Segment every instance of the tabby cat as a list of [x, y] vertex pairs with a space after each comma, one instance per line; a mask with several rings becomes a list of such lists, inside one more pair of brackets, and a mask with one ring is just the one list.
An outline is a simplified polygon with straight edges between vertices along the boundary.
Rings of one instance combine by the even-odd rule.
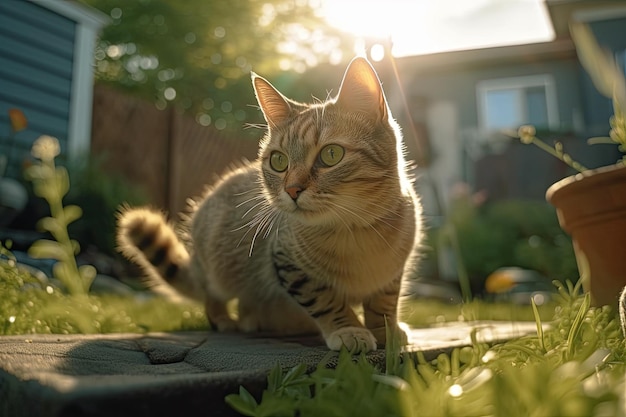
[[[337, 98], [306, 105], [287, 99], [266, 80], [252, 73], [255, 94], [269, 128], [261, 142], [257, 161], [235, 170], [222, 177], [197, 204], [189, 219], [189, 243], [185, 241], [160, 212], [143, 208], [122, 210], [118, 222], [118, 242], [122, 252], [140, 265], [155, 280], [167, 283], [181, 294], [204, 302], [208, 321], [220, 331], [267, 331], [282, 335], [320, 332], [330, 350], [340, 350], [343, 345], [354, 352], [370, 351], [385, 343], [385, 323], [397, 327], [397, 308], [402, 279], [411, 265], [419, 234], [419, 209], [412, 185], [406, 172], [399, 128], [392, 118], [377, 74], [366, 59], [357, 57], [347, 67]], [[238, 319], [230, 318], [225, 304], [233, 298], [238, 299]], [[351, 308], [362, 304], [364, 326]]]
[[622, 295], [620, 295], [619, 300], [619, 313], [620, 323], [622, 323], [622, 332], [625, 338], [626, 336], [626, 286], [622, 291]]

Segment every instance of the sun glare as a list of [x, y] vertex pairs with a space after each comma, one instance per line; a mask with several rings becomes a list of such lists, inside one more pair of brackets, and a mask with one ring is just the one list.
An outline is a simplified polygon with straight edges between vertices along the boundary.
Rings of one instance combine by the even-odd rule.
[[469, 49], [549, 41], [555, 37], [546, 6], [542, 0], [347, 0], [323, 0], [323, 13], [328, 23], [342, 30], [363, 38], [371, 39], [392, 40], [392, 55], [397, 57]]

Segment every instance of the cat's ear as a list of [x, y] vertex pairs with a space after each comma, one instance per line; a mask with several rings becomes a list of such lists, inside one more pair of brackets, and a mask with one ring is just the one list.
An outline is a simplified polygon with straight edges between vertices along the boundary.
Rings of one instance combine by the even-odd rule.
[[352, 60], [348, 67], [344, 76], [336, 102], [339, 107], [349, 111], [364, 112], [378, 120], [387, 120], [388, 115], [387, 105], [380, 81], [374, 69], [366, 59], [361, 57], [357, 57]]
[[253, 72], [251, 76], [256, 97], [265, 119], [268, 123], [270, 127], [275, 127], [281, 124], [289, 118], [292, 113], [292, 109], [287, 98], [284, 96], [266, 80]]

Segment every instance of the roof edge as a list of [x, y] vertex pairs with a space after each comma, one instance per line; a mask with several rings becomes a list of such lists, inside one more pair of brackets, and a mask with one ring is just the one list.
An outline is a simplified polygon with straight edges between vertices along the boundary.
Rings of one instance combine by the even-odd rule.
[[50, 0], [27, 0], [29, 1], [66, 17], [77, 22], [91, 27], [97, 30], [98, 29], [110, 23], [111, 19], [105, 14], [96, 9], [79, 3], [74, 1]]

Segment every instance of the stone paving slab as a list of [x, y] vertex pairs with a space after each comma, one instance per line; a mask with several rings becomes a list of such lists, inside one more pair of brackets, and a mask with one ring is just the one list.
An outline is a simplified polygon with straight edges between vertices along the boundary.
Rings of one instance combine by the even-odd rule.
[[[225, 395], [238, 392], [240, 384], [258, 396], [265, 387], [267, 374], [278, 363], [285, 369], [304, 363], [312, 370], [321, 362], [332, 365], [338, 354], [329, 352], [320, 338], [276, 339], [261, 335], [254, 335], [194, 332], [172, 333], [87, 335], [33, 335], [0, 337], [0, 416], [17, 417], [114, 416], [118, 417], [163, 416], [228, 416], [236, 414], [223, 402]], [[449, 351], [454, 347], [470, 345], [472, 332], [478, 341], [489, 343], [508, 339], [537, 331], [534, 323], [481, 322], [477, 323], [459, 323], [425, 329], [412, 329], [409, 333], [410, 351], [424, 351], [427, 358], [433, 358], [443, 351]], [[385, 356], [383, 349], [368, 354], [368, 360], [383, 367]]]

